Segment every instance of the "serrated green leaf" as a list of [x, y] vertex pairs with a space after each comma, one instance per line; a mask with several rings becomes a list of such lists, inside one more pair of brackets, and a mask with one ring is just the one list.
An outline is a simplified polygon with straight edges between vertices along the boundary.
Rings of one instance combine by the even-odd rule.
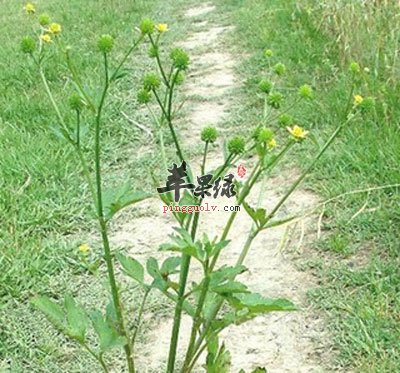
[[180, 266], [181, 262], [181, 257], [175, 256], [176, 257], [171, 257], [166, 259], [163, 263], [160, 270], [162, 276], [167, 276], [178, 272], [177, 269]]
[[122, 267], [125, 274], [142, 284], [143, 284], [144, 280], [144, 268], [141, 263], [139, 263], [136, 259], [125, 256], [119, 253], [116, 256]]
[[234, 278], [238, 275], [246, 271], [246, 267], [242, 265], [236, 266], [228, 266], [224, 265], [216, 271], [213, 272], [210, 277], [210, 287], [214, 287], [220, 285], [226, 281], [230, 279]]
[[65, 313], [63, 309], [60, 305], [53, 301], [47, 296], [41, 296], [33, 299], [31, 302], [38, 310], [45, 314], [45, 315], [49, 320], [51, 322], [58, 328], [65, 329], [66, 325]]
[[146, 265], [146, 269], [150, 276], [154, 278], [158, 276], [160, 272], [159, 270], [159, 266], [157, 260], [153, 257], [151, 257], [147, 260]]
[[154, 257], [150, 257], [147, 261], [146, 265], [147, 271], [149, 274], [153, 279], [151, 286], [160, 290], [164, 292], [168, 289], [168, 283], [161, 273], [159, 267], [157, 260]]
[[130, 185], [127, 183], [118, 188], [114, 188], [105, 192], [103, 196], [103, 205], [104, 213], [106, 220], [110, 220], [117, 212], [126, 207], [130, 205], [141, 201], [151, 196], [151, 194], [140, 191], [135, 192], [131, 190]]
[[262, 208], [253, 209], [255, 208], [253, 208], [245, 202], [243, 202], [243, 207], [244, 207], [246, 211], [256, 224], [259, 227], [265, 224], [267, 217], [266, 210]]
[[274, 311], [292, 311], [297, 309], [293, 303], [286, 299], [274, 299], [266, 298], [261, 295], [257, 293], [244, 293], [242, 294], [235, 294], [227, 298], [232, 306], [236, 309], [241, 309], [246, 308], [250, 311], [256, 313], [266, 313]]
[[85, 341], [86, 331], [89, 325], [89, 320], [84, 309], [78, 304], [75, 301], [70, 295], [66, 295], [64, 302], [64, 305], [66, 310], [68, 327], [67, 325], [67, 331], [70, 336], [71, 337], [83, 342]]
[[205, 259], [205, 252], [202, 248], [202, 244], [199, 242], [194, 243], [190, 235], [185, 229], [181, 228], [174, 227], [173, 229], [180, 235], [170, 235], [173, 242], [169, 243], [162, 244], [159, 249], [163, 251], [168, 251], [179, 252], [191, 256], [195, 258], [201, 262]]
[[120, 335], [109, 322], [108, 320], [104, 318], [100, 311], [95, 311], [90, 314], [94, 329], [99, 338], [100, 351], [105, 352], [115, 348], [119, 348], [125, 346], [127, 342], [126, 338]]
[[229, 352], [225, 347], [223, 343], [217, 354], [209, 353], [208, 354], [206, 358], [207, 373], [228, 373], [230, 372], [231, 362], [231, 357]]
[[235, 281], [228, 281], [224, 283], [216, 286], [211, 287], [211, 291], [215, 291], [214, 292], [222, 295], [236, 293], [244, 293], [249, 292], [247, 286], [239, 282]]

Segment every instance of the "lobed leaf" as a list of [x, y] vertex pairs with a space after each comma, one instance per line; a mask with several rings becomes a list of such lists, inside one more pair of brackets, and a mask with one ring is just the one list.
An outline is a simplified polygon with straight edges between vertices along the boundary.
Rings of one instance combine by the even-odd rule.
[[96, 311], [92, 312], [90, 316], [94, 328], [97, 335], [99, 339], [100, 348], [101, 352], [105, 352], [115, 348], [119, 348], [125, 346], [127, 342], [126, 338], [118, 334], [118, 333], [113, 326], [108, 320], [104, 318], [100, 311]]
[[145, 192], [139, 191], [133, 192], [135, 191], [130, 190], [130, 185], [127, 183], [117, 188], [109, 190], [104, 193], [103, 198], [103, 205], [104, 213], [106, 220], [110, 220], [117, 212], [126, 207], [130, 205], [141, 201], [150, 197], [152, 195]]
[[142, 284], [144, 283], [144, 268], [141, 263], [136, 260], [136, 259], [125, 256], [119, 253], [116, 256], [122, 267], [125, 274]]

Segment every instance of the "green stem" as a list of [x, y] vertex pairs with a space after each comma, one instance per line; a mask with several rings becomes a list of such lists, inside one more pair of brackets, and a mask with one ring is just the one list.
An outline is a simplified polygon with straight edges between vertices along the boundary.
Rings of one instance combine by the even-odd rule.
[[138, 319], [136, 328], [131, 341], [132, 348], [134, 348], [134, 346], [136, 339], [140, 326], [142, 317], [144, 310], [145, 304], [147, 300], [147, 298], [151, 290], [151, 288], [148, 288], [145, 293], [140, 306], [138, 313]]
[[114, 72], [111, 76], [110, 81], [113, 81], [116, 77], [122, 67], [128, 58], [131, 54], [137, 47], [143, 39], [143, 36], [141, 36], [131, 47], [124, 56], [118, 65]]
[[178, 139], [171, 120], [169, 114], [164, 107], [156, 91], [154, 89], [153, 92], [160, 107], [167, 121], [168, 126], [170, 130], [176, 148], [177, 154], [181, 162], [185, 161], [184, 160], [183, 154], [180, 147]]
[[336, 129], [320, 151], [311, 163], [292, 185], [279, 202], [275, 205], [274, 209], [270, 212], [266, 218], [266, 224], [275, 215], [280, 208], [286, 201], [293, 192], [310, 172], [318, 161], [341, 131], [347, 124], [351, 118], [348, 118], [345, 122]]
[[43, 70], [39, 63], [39, 73], [43, 83], [45, 87], [46, 92], [55, 111], [61, 126], [61, 130], [66, 138], [72, 145], [74, 142], [71, 138], [69, 133], [68, 128], [65, 123], [64, 119], [60, 111], [51, 91], [46, 78], [43, 71]]
[[107, 366], [104, 361], [104, 360], [101, 355], [97, 355], [86, 343], [81, 343], [81, 344], [89, 353], [91, 355], [98, 361], [105, 373], [109, 373], [109, 370]]
[[205, 171], [205, 167], [207, 155], [209, 142], [207, 141], [206, 141], [204, 149], [203, 158], [201, 166], [201, 175], [204, 175]]
[[[128, 337], [124, 324], [118, 287], [116, 281], [115, 273], [112, 255], [108, 236], [107, 225], [104, 215], [103, 205], [102, 188], [101, 157], [101, 144], [100, 140], [101, 130], [101, 124], [102, 112], [109, 86], [108, 63], [107, 56], [104, 52], [105, 82], [104, 87], [98, 108], [95, 123], [95, 167], [97, 196], [97, 213], [102, 239], [106, 264], [113, 302], [120, 332], [124, 337]], [[134, 373], [135, 371], [133, 358], [131, 348], [129, 342], [124, 346], [128, 367], [129, 373]]]
[[[175, 364], [177, 347], [180, 327], [181, 317], [183, 307], [183, 303], [185, 299], [185, 292], [186, 286], [190, 265], [191, 256], [183, 253], [182, 258], [180, 276], [179, 284], [178, 297], [177, 304], [175, 309], [174, 320], [169, 353], [168, 360], [167, 373], [173, 373]], [[193, 241], [196, 235], [197, 229], [200, 213], [196, 211], [193, 221], [191, 235]]]
[[158, 120], [158, 119], [149, 105], [147, 105], [147, 107], [155, 122], [158, 128], [159, 139], [160, 143], [161, 151], [161, 155], [165, 172], [168, 168], [166, 154], [165, 150], [165, 146], [162, 128], [162, 124], [160, 120]]
[[158, 66], [164, 82], [168, 89], [169, 87], [170, 89], [170, 83], [168, 79], [167, 78], [162, 65], [158, 51], [158, 44], [154, 42], [154, 41], [151, 35], [149, 33], [149, 39], [154, 49], [155, 47], [156, 52], [155, 57], [156, 55], [156, 61]]

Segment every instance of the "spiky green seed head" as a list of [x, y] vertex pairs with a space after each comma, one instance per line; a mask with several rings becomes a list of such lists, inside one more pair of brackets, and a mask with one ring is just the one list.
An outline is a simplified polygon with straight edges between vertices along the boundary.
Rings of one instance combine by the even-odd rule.
[[286, 127], [294, 123], [294, 119], [291, 115], [287, 114], [281, 114], [278, 118], [278, 122], [279, 126], [284, 127]]
[[349, 67], [349, 71], [354, 74], [356, 74], [360, 73], [361, 69], [359, 64], [356, 62], [354, 61], [350, 63]]
[[367, 113], [373, 111], [375, 106], [375, 101], [373, 97], [365, 97], [358, 107], [363, 113]]
[[142, 20], [139, 26], [140, 30], [143, 35], [149, 35], [153, 33], [155, 29], [155, 25], [153, 21], [151, 19], [147, 18]]
[[25, 36], [21, 41], [20, 47], [21, 47], [22, 52], [27, 54], [31, 54], [35, 51], [36, 47], [36, 45], [35, 41], [32, 37], [28, 36]]
[[143, 88], [144, 89], [139, 90], [137, 94], [137, 99], [140, 105], [141, 104], [146, 104], [150, 102], [151, 98], [151, 93], [147, 90]]
[[284, 99], [284, 97], [281, 93], [277, 92], [273, 92], [275, 93], [270, 93], [267, 98], [267, 104], [275, 109], [279, 109]]
[[149, 91], [157, 89], [160, 85], [161, 83], [160, 79], [158, 75], [154, 73], [149, 73], [145, 75], [143, 79], [143, 85], [145, 90]]
[[273, 51], [270, 49], [266, 49], [264, 52], [265, 57], [269, 58], [273, 56]]
[[99, 39], [98, 38], [97, 46], [100, 52], [105, 53], [105, 54], [110, 52], [113, 48], [114, 44], [114, 40], [112, 36], [108, 34], [103, 34], [105, 35], [101, 35]]
[[74, 93], [69, 97], [68, 102], [69, 106], [72, 110], [81, 111], [84, 105], [84, 103], [81, 97], [78, 93]]
[[279, 76], [281, 76], [285, 74], [286, 70], [286, 66], [282, 63], [278, 63], [274, 66], [273, 71]]
[[229, 140], [227, 146], [229, 153], [233, 154], [234, 155], [243, 153], [245, 149], [245, 140], [244, 138], [240, 136], [236, 136]]
[[304, 99], [312, 99], [313, 97], [313, 91], [310, 85], [306, 84], [305, 84], [301, 86], [298, 91], [299, 96]]
[[50, 23], [50, 16], [46, 13], [42, 13], [44, 14], [40, 14], [38, 18], [39, 24], [44, 27], [44, 26], [48, 26]]
[[189, 64], [189, 58], [188, 54], [182, 49], [180, 48], [176, 48], [171, 51], [170, 56], [173, 66], [179, 70], [185, 70], [188, 68]]
[[213, 143], [216, 141], [218, 134], [218, 132], [216, 128], [212, 126], [208, 126], [204, 128], [203, 128], [201, 132], [201, 140], [205, 142]]
[[263, 79], [259, 82], [258, 88], [264, 93], [269, 94], [272, 89], [273, 85], [269, 80]]

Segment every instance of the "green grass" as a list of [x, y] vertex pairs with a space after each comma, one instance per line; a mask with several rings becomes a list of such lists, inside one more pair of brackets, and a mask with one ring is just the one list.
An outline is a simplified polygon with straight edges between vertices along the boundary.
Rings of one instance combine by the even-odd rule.
[[[77, 249], [80, 243], [87, 241], [93, 243], [94, 256], [100, 258], [101, 252], [96, 236], [92, 233], [97, 227], [92, 211], [88, 188], [83, 181], [79, 163], [70, 146], [55, 135], [52, 129], [56, 122], [56, 118], [40, 81], [36, 68], [19, 49], [20, 40], [35, 27], [33, 17], [27, 17], [22, 10], [24, 2], [0, 0], [1, 22], [6, 32], [0, 35], [0, 108], [0, 213], [1, 217], [0, 242], [0, 372], [71, 372], [98, 372], [98, 364], [61, 336], [28, 302], [35, 294], [46, 294], [56, 299], [70, 292], [88, 307], [96, 306], [101, 298], [107, 303], [106, 284], [83, 267]], [[119, 60], [137, 33], [134, 29], [142, 18], [151, 16], [160, 21], [171, 23], [179, 2], [167, 6], [155, 0], [117, 1], [104, 0], [88, 2], [51, 0], [46, 2], [37, 2], [38, 13], [48, 12], [54, 20], [62, 25], [62, 42], [72, 46], [72, 56], [89, 92], [95, 96], [102, 83], [101, 56], [96, 49], [96, 42], [99, 35], [108, 33], [114, 36], [116, 45], [111, 64]], [[129, 79], [118, 84], [113, 90], [106, 116], [103, 134], [105, 182], [108, 188], [128, 180], [138, 189], [151, 190], [151, 171], [157, 161], [151, 152], [140, 152], [140, 145], [145, 142], [143, 132], [120, 115], [121, 110], [138, 122], [144, 121], [149, 127], [149, 120], [139, 108], [136, 99], [136, 89], [141, 83], [142, 72], [154, 68], [147, 57], [147, 47], [143, 47], [128, 63]], [[54, 62], [46, 65], [46, 72], [53, 92], [61, 107], [66, 122], [71, 124], [75, 115], [68, 109], [67, 98], [74, 91], [65, 64], [59, 56], [55, 55]], [[91, 157], [93, 124], [85, 117], [89, 130], [84, 142], [87, 156]], [[133, 304], [138, 293], [132, 289], [128, 294]], [[116, 355], [111, 357], [117, 370], [120, 358]], [[149, 302], [152, 308], [159, 307], [157, 298]], [[175, 34], [165, 36], [170, 40], [179, 35], [179, 24]], [[104, 271], [104, 265], [100, 265], [100, 272]]]
[[[220, 2], [238, 28], [232, 38], [237, 51], [244, 50], [250, 54], [238, 69], [246, 81], [242, 102], [248, 103], [237, 112], [235, 126], [239, 128], [250, 123], [257, 124], [257, 113], [262, 104], [256, 94], [258, 81], [269, 65], [262, 52], [268, 47], [274, 51], [273, 63], [282, 62], [287, 65], [289, 83], [296, 84], [310, 83], [315, 89], [319, 104], [306, 106], [294, 112], [297, 122], [314, 132], [318, 138], [326, 138], [340, 120], [349, 90], [348, 63], [354, 59], [369, 68], [368, 83], [359, 85], [356, 92], [365, 96], [370, 95], [376, 98], [376, 116], [359, 119], [347, 129], [318, 165], [306, 184], [325, 199], [354, 190], [371, 188], [400, 183], [400, 142], [398, 118], [400, 113], [398, 82], [393, 77], [393, 70], [398, 72], [399, 64], [392, 52], [398, 48], [393, 38], [393, 30], [400, 30], [394, 4], [368, 9], [368, 18], [364, 14], [366, 10], [352, 1], [349, 9], [341, 9], [340, 17], [344, 21], [336, 27], [320, 26], [321, 17], [334, 17], [326, 8], [335, 8], [336, 1], [323, 1], [293, 2], [250, 0], [225, 0]], [[324, 238], [315, 244], [315, 250], [330, 253], [339, 264], [329, 260], [322, 263], [318, 274], [321, 287], [309, 295], [315, 304], [326, 312], [337, 352], [336, 367], [354, 368], [358, 372], [392, 372], [400, 370], [400, 355], [398, 343], [400, 339], [399, 232], [400, 215], [398, 207], [400, 201], [399, 188], [386, 188], [363, 193], [345, 195], [326, 206], [323, 220]], [[299, 167], [307, 165], [306, 161], [316, 149], [311, 144], [298, 151]], [[344, 258], [363, 257], [363, 266], [348, 267]], [[346, 40], [347, 49], [337, 40], [338, 36]], [[376, 41], [380, 36], [382, 47], [377, 52]], [[382, 59], [386, 61], [386, 68], [382, 68]], [[357, 30], [350, 25], [358, 24]]]

